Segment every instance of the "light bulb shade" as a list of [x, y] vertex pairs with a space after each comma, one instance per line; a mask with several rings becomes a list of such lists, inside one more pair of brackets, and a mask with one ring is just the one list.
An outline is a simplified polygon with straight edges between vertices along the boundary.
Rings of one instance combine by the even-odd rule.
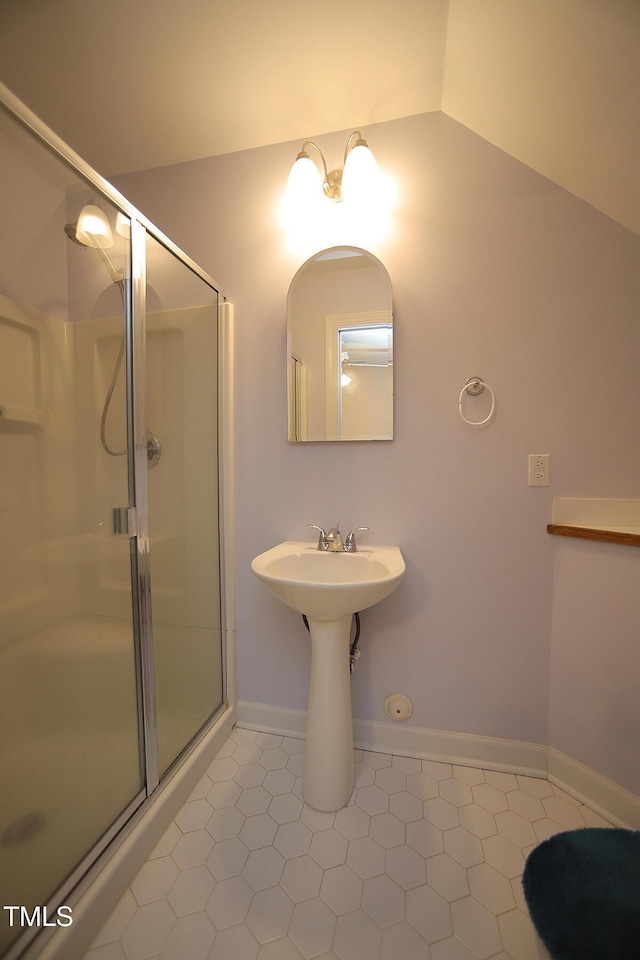
[[113, 236], [109, 222], [103, 211], [93, 204], [87, 204], [83, 208], [78, 219], [76, 227], [76, 238], [85, 245], [96, 248], [105, 248], [113, 246]]
[[287, 184], [287, 194], [293, 202], [304, 202], [322, 188], [322, 179], [320, 172], [311, 158], [305, 154], [300, 153], [292, 167]]
[[306, 153], [302, 152], [298, 156], [290, 171], [280, 210], [281, 219], [286, 229], [291, 229], [293, 225], [303, 223], [314, 217], [323, 200], [322, 185], [322, 175], [313, 161]]
[[131, 233], [131, 221], [126, 215], [119, 211], [118, 210], [116, 217], [116, 232], [121, 236], [128, 240], [130, 239]]
[[376, 197], [380, 186], [380, 176], [376, 160], [371, 150], [364, 141], [360, 140], [347, 155], [342, 178], [342, 194], [344, 199], [350, 202], [364, 203], [370, 201]]
[[306, 153], [300, 153], [290, 171], [286, 191], [287, 201], [293, 205], [301, 205], [306, 206], [322, 194], [322, 178], [317, 166]]

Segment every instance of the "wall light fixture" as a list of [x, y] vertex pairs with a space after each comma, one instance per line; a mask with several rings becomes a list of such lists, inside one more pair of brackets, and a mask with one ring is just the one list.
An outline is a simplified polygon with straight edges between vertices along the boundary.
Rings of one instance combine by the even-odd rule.
[[[357, 129], [352, 133], [347, 142], [344, 155], [343, 168], [329, 171], [322, 150], [312, 141], [305, 141], [291, 169], [287, 186], [287, 198], [292, 203], [308, 201], [312, 194], [322, 189], [326, 198], [339, 203], [345, 198], [356, 200], [374, 196], [378, 188], [379, 173], [375, 157], [360, 133]], [[322, 173], [309, 155], [307, 148], [314, 148], [322, 163]]]
[[348, 245], [370, 249], [385, 240], [393, 229], [393, 211], [396, 205], [397, 191], [393, 180], [385, 173], [379, 170], [376, 160], [359, 130], [355, 130], [347, 140], [342, 169], [329, 169], [322, 150], [311, 140], [304, 142], [290, 171], [286, 187], [278, 203], [278, 218], [288, 249], [299, 257], [308, 257], [314, 252], [334, 246]]

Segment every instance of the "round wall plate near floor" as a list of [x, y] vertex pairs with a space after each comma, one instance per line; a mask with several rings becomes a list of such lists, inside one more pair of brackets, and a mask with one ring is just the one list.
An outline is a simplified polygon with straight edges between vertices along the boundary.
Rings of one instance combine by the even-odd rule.
[[413, 704], [409, 697], [400, 693], [395, 693], [388, 696], [384, 702], [384, 707], [385, 711], [390, 718], [397, 721], [403, 721], [409, 719], [413, 712]]

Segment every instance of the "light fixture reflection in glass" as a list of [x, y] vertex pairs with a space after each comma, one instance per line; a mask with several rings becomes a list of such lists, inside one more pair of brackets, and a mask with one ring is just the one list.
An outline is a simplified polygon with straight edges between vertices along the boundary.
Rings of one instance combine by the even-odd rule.
[[[340, 383], [341, 387], [345, 387], [352, 382], [352, 378], [348, 376], [344, 369], [344, 365], [349, 362], [349, 354], [345, 351], [341, 351], [341, 364], [342, 370]], [[340, 339], [342, 339], [342, 333], [340, 330]]]
[[118, 210], [116, 217], [116, 231], [118, 234], [126, 239], [130, 239], [131, 231], [130, 219], [126, 215], [119, 211]]
[[113, 236], [110, 224], [104, 212], [94, 204], [87, 204], [83, 208], [78, 218], [76, 229], [76, 236], [79, 241], [87, 246], [104, 249], [113, 246]]

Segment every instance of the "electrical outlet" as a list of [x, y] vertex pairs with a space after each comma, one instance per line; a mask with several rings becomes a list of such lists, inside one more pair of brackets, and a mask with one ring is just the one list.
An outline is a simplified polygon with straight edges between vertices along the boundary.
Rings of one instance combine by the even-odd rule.
[[528, 486], [549, 486], [549, 468], [550, 454], [530, 454], [528, 458]]

